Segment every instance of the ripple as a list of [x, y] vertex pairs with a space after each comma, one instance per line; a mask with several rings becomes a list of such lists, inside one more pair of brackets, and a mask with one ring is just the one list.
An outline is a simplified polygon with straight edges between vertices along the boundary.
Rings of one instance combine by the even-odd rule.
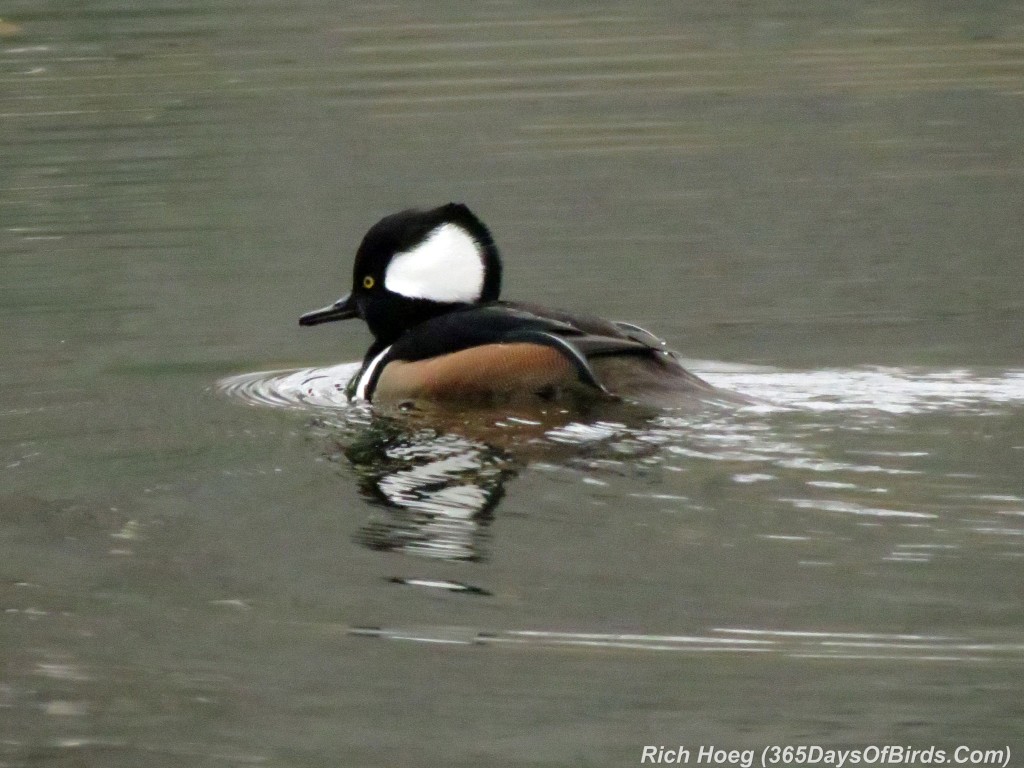
[[631, 653], [768, 654], [807, 659], [879, 660], [958, 663], [1000, 660], [1018, 662], [1024, 661], [1024, 644], [1015, 636], [1000, 641], [983, 641], [968, 637], [933, 634], [895, 634], [876, 632], [836, 632], [813, 630], [780, 630], [742, 627], [716, 627], [703, 631], [668, 634], [590, 632], [532, 629], [508, 629], [489, 631], [457, 626], [438, 627], [434, 626], [375, 627], [353, 626], [348, 629], [348, 635], [394, 641], [472, 646], [523, 647], [533, 650], [553, 649], [598, 650]]
[[[369, 548], [446, 560], [479, 561], [490, 557], [490, 520], [508, 482], [523, 470], [560, 472], [585, 495], [619, 484], [625, 477], [647, 477], [660, 485], [642, 493], [631, 490], [630, 497], [651, 499], [657, 509], [694, 510], [703, 507], [684, 473], [725, 470], [732, 486], [760, 496], [783, 517], [774, 537], [806, 536], [822, 525], [843, 535], [854, 527], [873, 526], [902, 531], [913, 529], [936, 548], [895, 544], [877, 557], [911, 567], [956, 555], [938, 546], [960, 544], [965, 534], [1009, 557], [1019, 556], [1024, 539], [1019, 496], [1012, 487], [985, 487], [985, 494], [971, 493], [973, 454], [954, 457], [963, 470], [936, 477], [933, 467], [950, 445], [934, 427], [915, 426], [906, 416], [939, 412], [985, 418], [1014, 411], [1024, 404], [1024, 371], [920, 370], [889, 368], [788, 371], [772, 368], [703, 363], [692, 367], [714, 384], [758, 398], [757, 405], [652, 414], [591, 414], [588, 420], [572, 414], [435, 413], [391, 415], [348, 400], [344, 388], [358, 369], [357, 362], [333, 366], [241, 374], [218, 382], [220, 392], [253, 406], [296, 409], [314, 416], [312, 423], [330, 437], [330, 457], [352, 466], [374, 511], [355, 538]], [[801, 553], [803, 564], [831, 564], [828, 552]], [[830, 436], [839, 429], [848, 432], [849, 444], [837, 451]]]
[[255, 372], [237, 375], [220, 380], [217, 384], [218, 390], [229, 396], [238, 398], [252, 405], [280, 408], [347, 408], [351, 405], [345, 393], [346, 385], [359, 369], [359, 363], [343, 363], [336, 366]]
[[766, 408], [783, 407], [820, 412], [845, 411], [869, 411], [896, 414], [909, 414], [958, 409], [987, 413], [1003, 408], [1024, 406], [1024, 369], [980, 373], [967, 369], [940, 369], [866, 368], [793, 371], [760, 367], [731, 367], [709, 362], [706, 368], [698, 368], [700, 374], [719, 386], [753, 396], [764, 402]]
[[810, 509], [881, 518], [892, 518], [937, 519], [937, 515], [928, 513], [872, 507], [866, 507], [855, 503], [832, 500], [808, 499], [781, 499], [781, 501], [788, 502], [798, 509]]
[[[733, 365], [709, 361], [693, 363], [694, 370], [717, 386], [755, 397], [759, 404], [740, 409], [749, 412], [768, 412], [785, 409], [819, 412], [867, 412], [905, 415], [955, 409], [992, 414], [1024, 405], [1024, 370], [1016, 369], [980, 373], [969, 369], [863, 368], [790, 371], [770, 367]], [[334, 366], [246, 373], [223, 379], [217, 384], [220, 391], [255, 405], [304, 408], [345, 408], [351, 406], [344, 392], [347, 383], [358, 370], [359, 363], [344, 363]], [[602, 439], [621, 425], [599, 424], [577, 425], [552, 437], [571, 441]], [[749, 434], [735, 439], [750, 441]]]

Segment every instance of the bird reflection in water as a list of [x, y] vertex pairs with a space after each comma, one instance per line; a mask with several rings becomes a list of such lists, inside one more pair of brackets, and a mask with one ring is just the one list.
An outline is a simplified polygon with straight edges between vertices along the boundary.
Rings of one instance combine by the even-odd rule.
[[356, 536], [358, 542], [374, 550], [394, 551], [447, 560], [479, 561], [486, 558], [488, 531], [496, 507], [504, 495], [505, 483], [515, 475], [514, 463], [506, 452], [494, 446], [458, 435], [440, 433], [431, 428], [416, 427], [388, 417], [379, 417], [342, 452], [357, 473], [360, 493], [380, 510], [364, 524]]
[[512, 404], [447, 408], [421, 401], [408, 407], [351, 403], [344, 388], [359, 367], [352, 363], [329, 368], [285, 370], [236, 375], [220, 381], [219, 390], [257, 406], [309, 409], [316, 414], [310, 425], [315, 435], [330, 446], [325, 457], [355, 473], [361, 495], [373, 506], [373, 513], [354, 536], [359, 544], [375, 550], [410, 554], [437, 560], [478, 562], [488, 559], [489, 529], [509, 482], [529, 466], [542, 462], [559, 467], [576, 467], [587, 473], [607, 471], [648, 471], [659, 463], [660, 446], [697, 440], [697, 448], [706, 447], [699, 437], [710, 432], [719, 446], [715, 423], [752, 401], [717, 389], [709, 396], [691, 398], [671, 409], [660, 409], [632, 402], [586, 399], [537, 407]]
[[374, 413], [354, 430], [351, 422], [340, 432], [330, 434], [337, 447], [330, 458], [350, 465], [357, 475], [360, 494], [374, 506], [374, 512], [354, 536], [358, 543], [371, 549], [453, 561], [482, 561], [488, 559], [489, 529], [497, 508], [504, 497], [507, 483], [532, 461], [541, 459], [563, 461], [582, 452], [581, 429], [601, 438], [627, 429], [622, 422], [599, 421], [596, 413], [585, 414], [591, 418], [580, 421], [581, 414], [556, 410], [519, 415], [478, 413], [450, 418], [434, 413]]

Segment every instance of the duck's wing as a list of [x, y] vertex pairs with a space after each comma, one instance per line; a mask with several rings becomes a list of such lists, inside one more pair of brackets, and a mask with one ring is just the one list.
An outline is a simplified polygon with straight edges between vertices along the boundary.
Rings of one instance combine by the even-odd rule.
[[641, 399], [667, 406], [677, 405], [681, 396], [692, 394], [717, 399], [730, 399], [728, 395], [686, 369], [676, 355], [660, 337], [633, 323], [606, 320], [592, 316], [578, 316], [530, 304], [507, 304], [508, 308], [520, 313], [571, 327], [572, 331], [564, 336], [565, 341], [587, 359], [590, 373], [605, 391], [631, 393]]
[[[452, 397], [456, 393], [486, 392], [489, 387], [542, 389], [575, 380], [602, 397], [642, 399], [645, 392], [663, 393], [698, 392], [715, 389], [686, 370], [658, 338], [635, 326], [615, 323], [592, 317], [579, 317], [537, 306], [497, 302], [448, 312], [408, 330], [384, 354], [377, 367], [383, 392], [409, 392], [429, 380], [429, 397]], [[374, 378], [367, 392], [377, 385]]]
[[[556, 350], [562, 358], [570, 363], [578, 379], [605, 394], [611, 395], [592, 370], [589, 356], [619, 353], [647, 354], [649, 350], [645, 346], [622, 335], [602, 336], [586, 333], [566, 316], [544, 316], [522, 307], [495, 303], [450, 312], [427, 321], [407, 331], [388, 349], [386, 362], [399, 361], [409, 363], [430, 360], [438, 360], [447, 356], [475, 350], [480, 360], [486, 359], [491, 346], [517, 344]], [[459, 360], [469, 359], [464, 354]], [[534, 357], [538, 362], [545, 357]]]
[[525, 317], [541, 319], [571, 329], [571, 334], [583, 337], [592, 337], [601, 341], [594, 346], [594, 353], [598, 354], [646, 350], [671, 354], [665, 341], [649, 331], [635, 324], [619, 321], [611, 321], [588, 315], [576, 315], [535, 305], [522, 303], [503, 303], [504, 308]]
[[548, 311], [528, 305], [497, 303], [473, 306], [438, 316], [408, 330], [392, 346], [388, 357], [409, 361], [426, 359], [483, 345], [534, 340], [542, 344], [564, 348], [566, 343], [575, 347], [574, 354], [586, 356], [598, 354], [631, 353], [645, 354], [651, 351], [651, 345], [638, 338], [632, 338], [612, 323], [605, 321], [581, 322], [566, 313]]

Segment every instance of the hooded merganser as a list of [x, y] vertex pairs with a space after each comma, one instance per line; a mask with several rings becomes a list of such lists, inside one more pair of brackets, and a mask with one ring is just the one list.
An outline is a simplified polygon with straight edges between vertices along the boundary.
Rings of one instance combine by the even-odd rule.
[[351, 399], [381, 403], [415, 404], [421, 402], [490, 404], [514, 401], [632, 400], [661, 406], [678, 404], [681, 399], [718, 399], [723, 393], [686, 370], [660, 339], [635, 325], [570, 314], [523, 303], [499, 301], [502, 265], [489, 229], [464, 205], [452, 203], [430, 210], [407, 210], [382, 218], [366, 234], [356, 254], [352, 292], [331, 305], [302, 315], [299, 322], [304, 326], [359, 317], [364, 320], [375, 338], [348, 390]]

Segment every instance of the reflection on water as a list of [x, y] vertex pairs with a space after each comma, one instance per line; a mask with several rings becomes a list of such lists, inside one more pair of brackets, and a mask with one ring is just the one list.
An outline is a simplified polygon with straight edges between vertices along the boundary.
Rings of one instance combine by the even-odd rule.
[[[564, 419], [557, 423], [496, 415], [429, 426], [420, 419], [373, 415], [363, 406], [350, 406], [340, 393], [355, 366], [241, 375], [221, 381], [220, 390], [247, 403], [307, 410], [319, 438], [337, 446], [358, 479], [364, 497], [385, 511], [363, 526], [355, 539], [366, 546], [436, 559], [486, 560], [485, 533], [493, 522], [507, 485], [528, 468], [599, 488], [618, 476], [639, 471], [695, 478], [690, 482], [633, 487], [631, 499], [677, 516], [710, 512], [696, 494], [702, 467], [727, 466], [728, 480], [740, 495], [754, 491], [766, 515], [753, 526], [749, 552], [772, 552], [813, 582], [829, 571], [841, 578], [852, 569], [945, 567], [981, 558], [995, 567], [1024, 562], [1024, 494], [979, 492], [974, 487], [978, 457], [949, 458], [949, 426], [933, 427], [934, 419], [993, 420], [1015, 414], [1024, 404], [1024, 371], [871, 368], [799, 371], [703, 362], [693, 368], [712, 383], [756, 398], [751, 405], [676, 414], [669, 412], [621, 421]], [[870, 624], [851, 631], [814, 625], [709, 626], [679, 633], [611, 632], [544, 627], [478, 627], [401, 623], [347, 628], [349, 635], [412, 643], [612, 652], [629, 655], [658, 653], [758, 655], [789, 658], [957, 664], [1024, 662], [1024, 644], [1016, 634], [988, 637], [966, 630], [948, 633], [871, 631]], [[488, 587], [456, 581], [395, 577], [393, 582], [425, 591], [491, 595]], [[1024, 448], [1018, 436], [1007, 463], [1015, 474]], [[865, 531], [885, 531], [875, 543], [865, 543]]]
[[[665, 413], [628, 423], [604, 420], [580, 421], [567, 412], [535, 414], [535, 419], [491, 414], [449, 414], [441, 423], [415, 415], [377, 416], [366, 406], [350, 405], [342, 393], [356, 366], [348, 364], [329, 368], [239, 375], [221, 381], [220, 390], [251, 404], [305, 409], [315, 416], [315, 429], [354, 470], [363, 497], [380, 510], [360, 530], [355, 539], [369, 548], [451, 560], [486, 559], [486, 533], [507, 487], [521, 468], [533, 465], [555, 471], [584, 470], [583, 484], [603, 485], [602, 475], [642, 466], [648, 471], [694, 472], [692, 462], [728, 463], [733, 484], [763, 488], [774, 504], [807, 514], [805, 527], [788, 525], [759, 534], [762, 541], [799, 544], [801, 567], [837, 567], [837, 549], [846, 534], [842, 519], [873, 525], [894, 521], [914, 526], [916, 541], [895, 543], [881, 560], [896, 563], [925, 563], [959, 557], [967, 534], [998, 546], [997, 557], [1024, 557], [1024, 496], [964, 493], [953, 503], [949, 491], [970, 473], [950, 472], [944, 482], [919, 483], [934, 459], [931, 450], [889, 450], [887, 437], [902, 419], [939, 412], [983, 417], [1009, 413], [1024, 404], [1024, 371], [862, 369], [801, 372], [707, 363], [698, 371], [715, 384], [756, 397], [756, 404], [729, 408], [709, 406], [698, 413]], [[685, 508], [694, 506], [686, 496], [650, 491], [630, 495]], [[822, 437], [839, 431], [859, 436], [839, 454]], [[967, 521], [949, 517], [948, 511], [970, 499], [973, 515]]]
[[387, 551], [402, 551], [429, 557], [454, 560], [480, 560], [486, 556], [486, 529], [504, 492], [505, 483], [514, 475], [511, 461], [503, 452], [484, 443], [452, 435], [438, 434], [429, 429], [410, 429], [390, 419], [380, 419], [344, 448], [344, 454], [355, 470], [363, 497], [383, 507], [382, 514], [366, 522], [357, 536], [358, 541], [369, 548]]
[[785, 371], [723, 366], [718, 369], [717, 381], [723, 386], [729, 386], [763, 398], [773, 404], [817, 411], [879, 411], [891, 414], [912, 414], [937, 411], [993, 414], [1005, 413], [1024, 403], [1024, 370], [994, 371], [881, 368], [789, 372]]
[[349, 631], [352, 635], [402, 641], [470, 645], [615, 651], [626, 654], [651, 652], [776, 654], [792, 658], [937, 662], [981, 662], [994, 660], [1024, 662], [1024, 643], [996, 643], [980, 641], [964, 636], [955, 637], [921, 634], [880, 634], [744, 628], [713, 628], [705, 634], [670, 635], [522, 630], [485, 631], [454, 627], [405, 627], [401, 628], [352, 627]]

